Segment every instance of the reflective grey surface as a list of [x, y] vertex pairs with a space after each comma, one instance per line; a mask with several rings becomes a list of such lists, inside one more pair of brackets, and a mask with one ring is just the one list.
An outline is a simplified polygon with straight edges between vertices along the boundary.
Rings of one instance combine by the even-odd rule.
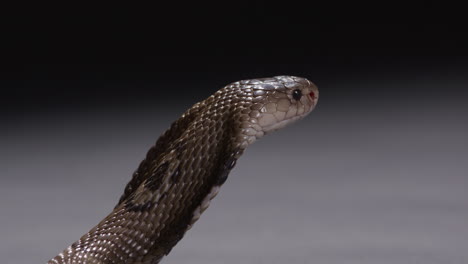
[[[440, 83], [410, 82], [404, 83], [413, 93], [406, 97], [404, 89], [396, 83], [385, 84], [375, 81], [371, 83], [356, 83], [344, 94], [326, 92], [347, 83], [319, 84], [321, 95], [317, 109], [304, 120], [288, 128], [265, 137], [248, 149], [209, 208], [162, 263], [318, 263], [323, 264], [468, 263], [468, 136], [467, 107], [463, 82], [449, 84], [444, 91]], [[100, 221], [115, 205], [133, 171], [156, 139], [193, 101], [194, 96], [187, 95], [182, 102], [166, 102], [164, 110], [157, 104], [130, 108], [94, 109], [87, 111], [59, 111], [52, 113], [38, 113], [8, 121], [1, 133], [0, 167], [1, 171], [0, 200], [0, 254], [3, 263], [45, 263]], [[215, 91], [199, 91], [197, 101]]]

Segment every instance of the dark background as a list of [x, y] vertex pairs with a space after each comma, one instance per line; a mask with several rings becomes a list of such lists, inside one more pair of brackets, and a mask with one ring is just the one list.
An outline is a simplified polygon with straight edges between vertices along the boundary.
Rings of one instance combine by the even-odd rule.
[[[5, 14], [2, 34], [2, 86], [10, 88], [4, 90], [8, 116], [40, 110], [53, 111], [71, 106], [76, 107], [141, 104], [141, 100], [150, 101], [175, 99], [197, 87], [214, 90], [229, 82], [241, 79], [284, 74], [293, 74], [307, 77], [320, 84], [349, 79], [369, 80], [378, 78], [382, 80], [413, 79], [421, 77], [445, 79], [464, 78], [467, 67], [466, 30], [462, 23], [439, 23], [445, 15], [456, 17], [456, 12], [448, 13], [444, 6], [425, 1], [406, 2], [403, 9], [398, 4], [342, 3], [314, 4], [310, 7], [296, 4], [258, 2], [230, 4], [185, 4], [180, 6], [125, 6], [119, 5], [103, 6], [69, 5], [29, 6], [20, 13]], [[425, 96], [438, 92], [426, 88], [424, 92], [414, 87], [396, 88], [390, 92], [377, 87], [353, 93], [345, 87], [326, 89], [341, 100], [366, 99], [366, 94], [397, 95]], [[368, 19], [370, 23], [356, 23], [354, 19], [339, 22], [335, 7], [359, 18], [366, 7], [374, 17], [389, 18], [386, 23], [378, 22], [385, 19]], [[183, 88], [176, 92], [165, 86], [176, 81]], [[454, 90], [447, 92], [456, 97], [466, 92]], [[412, 24], [404, 19], [413, 18]], [[455, 5], [449, 11], [457, 11]]]
[[[425, 2], [373, 5], [331, 3], [309, 7], [286, 3], [273, 5], [264, 1], [247, 4], [212, 5], [182, 4], [173, 7], [56, 5], [20, 7], [19, 12], [6, 12], [2, 22], [0, 163], [1, 199], [0, 253], [7, 263], [46, 262], [101, 220], [114, 205], [134, 169], [156, 139], [183, 111], [225, 85], [236, 80], [287, 74], [305, 77], [316, 83], [320, 90], [320, 100], [316, 110], [303, 121], [258, 142], [244, 155], [210, 208], [165, 261], [174, 263], [466, 263], [468, 239], [468, 166], [468, 125], [466, 121], [468, 76], [466, 29], [462, 23], [440, 23], [442, 13], [457, 16], [443, 7]], [[354, 22], [364, 8], [372, 10], [366, 24]], [[338, 23], [337, 8], [352, 17]], [[388, 18], [386, 23], [376, 22], [382, 17]], [[410, 23], [403, 18], [416, 18]]]

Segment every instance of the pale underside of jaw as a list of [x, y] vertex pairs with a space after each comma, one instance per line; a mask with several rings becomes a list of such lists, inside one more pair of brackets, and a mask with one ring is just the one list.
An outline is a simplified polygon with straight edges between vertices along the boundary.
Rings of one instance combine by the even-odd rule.
[[269, 133], [280, 129], [287, 126], [292, 123], [296, 121], [301, 119], [309, 114], [313, 110], [314, 106], [310, 106], [305, 108], [303, 112], [299, 115], [297, 109], [294, 110], [288, 109], [288, 111], [278, 111], [267, 113], [262, 113], [255, 121], [251, 119], [245, 123], [244, 123], [242, 131], [239, 136], [240, 147], [245, 148], [249, 145], [253, 143], [260, 138]]
[[306, 115], [297, 115], [299, 116], [294, 116], [290, 118], [279, 121], [276, 122], [270, 125], [264, 126], [263, 129], [264, 133], [267, 133], [278, 130], [304, 117]]
[[277, 111], [273, 113], [265, 113], [258, 119], [258, 123], [262, 128], [263, 132], [269, 132], [277, 130], [282, 128], [304, 117], [310, 113], [314, 109], [310, 105], [301, 111], [297, 109], [291, 111], [291, 109], [285, 112], [283, 111]]

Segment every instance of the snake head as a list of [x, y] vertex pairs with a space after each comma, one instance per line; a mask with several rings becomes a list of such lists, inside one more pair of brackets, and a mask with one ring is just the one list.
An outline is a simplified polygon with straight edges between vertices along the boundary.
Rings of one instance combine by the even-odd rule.
[[308, 80], [304, 78], [292, 76], [275, 76], [277, 77], [246, 80], [235, 82], [225, 88], [236, 90], [237, 97], [241, 100], [238, 110], [241, 132], [239, 136], [240, 141], [243, 148], [252, 143], [257, 139], [268, 133], [284, 127], [304, 117], [314, 109], [318, 101], [319, 93], [317, 86]]

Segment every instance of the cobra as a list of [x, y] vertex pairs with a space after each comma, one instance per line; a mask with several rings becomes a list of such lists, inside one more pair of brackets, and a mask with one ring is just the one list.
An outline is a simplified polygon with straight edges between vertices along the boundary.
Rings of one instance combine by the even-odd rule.
[[134, 173], [118, 203], [110, 214], [81, 238], [47, 263], [52, 264], [108, 264], [112, 263], [143, 264], [157, 264], [176, 244], [200, 217], [218, 192], [237, 160], [248, 146], [266, 134], [279, 129], [305, 116], [313, 110], [317, 103], [319, 93], [317, 87], [307, 79], [293, 76], [275, 76], [277, 77], [246, 80], [235, 82], [226, 86], [204, 100], [192, 106], [161, 135]]

